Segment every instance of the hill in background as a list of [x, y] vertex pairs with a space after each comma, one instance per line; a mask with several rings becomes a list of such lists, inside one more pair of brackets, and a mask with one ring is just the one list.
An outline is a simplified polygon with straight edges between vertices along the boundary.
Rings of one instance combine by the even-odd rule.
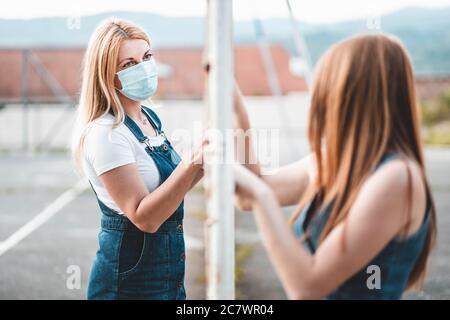
[[[203, 46], [204, 26], [204, 17], [168, 17], [149, 13], [129, 12], [113, 12], [77, 18], [57, 17], [22, 20], [18, 19], [0, 19], [0, 47], [86, 47], [91, 32], [100, 21], [110, 16], [114, 16], [130, 20], [143, 27], [149, 34], [155, 47], [196, 47]], [[421, 76], [443, 76], [450, 75], [450, 7], [434, 9], [417, 8], [411, 7], [381, 17], [381, 31], [396, 35], [404, 42], [411, 55], [416, 73]], [[303, 32], [314, 63], [331, 44], [353, 34], [369, 32], [366, 19], [322, 25], [299, 23], [299, 27]], [[277, 18], [261, 20], [265, 35], [270, 42], [280, 44], [288, 48], [292, 55], [295, 51], [290, 23], [288, 19]], [[257, 44], [257, 39], [254, 23], [250, 21], [237, 21], [234, 27], [235, 41], [240, 44]], [[68, 27], [73, 21], [75, 28]], [[79, 20], [79, 28], [76, 27]]]

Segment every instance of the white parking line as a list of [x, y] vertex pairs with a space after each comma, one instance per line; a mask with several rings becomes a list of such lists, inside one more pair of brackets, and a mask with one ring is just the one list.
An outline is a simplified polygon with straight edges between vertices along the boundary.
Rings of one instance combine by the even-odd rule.
[[[88, 184], [86, 180], [82, 179], [73, 187], [62, 194], [36, 216], [19, 229], [3, 242], [0, 242], [0, 256], [5, 253], [38, 228], [52, 217], [73, 200], [81, 193], [88, 188]], [[185, 235], [185, 240], [187, 249], [194, 250], [201, 250], [204, 246], [201, 240], [192, 236]]]
[[1, 256], [34, 231], [47, 221], [57, 213], [64, 207], [73, 200], [88, 187], [88, 182], [84, 179], [82, 179], [74, 186], [70, 189], [66, 191], [57, 198], [41, 212], [14, 233], [8, 238], [4, 241], [0, 243], [0, 256]]

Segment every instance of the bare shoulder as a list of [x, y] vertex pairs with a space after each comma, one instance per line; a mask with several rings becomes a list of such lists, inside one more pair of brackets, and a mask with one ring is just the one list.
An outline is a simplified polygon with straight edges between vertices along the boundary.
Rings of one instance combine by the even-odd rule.
[[[418, 163], [405, 157], [394, 159], [380, 166], [367, 180], [364, 184], [361, 192], [365, 198], [372, 198], [368, 200], [381, 209], [378, 214], [384, 209], [390, 220], [398, 220], [402, 226], [408, 226], [408, 230], [400, 230], [400, 234], [407, 235], [414, 233], [420, 227], [426, 208], [426, 192], [425, 181], [422, 175], [422, 171]], [[409, 199], [409, 192], [411, 192], [411, 196]]]
[[417, 162], [405, 157], [394, 159], [380, 166], [369, 179], [377, 182], [377, 185], [381, 183], [386, 188], [398, 190], [398, 192], [406, 192], [412, 182], [413, 189], [420, 189], [420, 187], [424, 188], [424, 183], [421, 169]]

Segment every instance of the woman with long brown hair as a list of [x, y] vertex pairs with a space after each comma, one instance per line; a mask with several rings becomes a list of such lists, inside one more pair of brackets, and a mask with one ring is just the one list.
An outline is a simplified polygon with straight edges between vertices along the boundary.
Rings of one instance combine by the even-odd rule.
[[[364, 35], [348, 39], [332, 47], [319, 62], [314, 81], [309, 118], [309, 141], [312, 154], [295, 163], [279, 169], [275, 174], [263, 175], [258, 164], [236, 165], [237, 201], [239, 207], [253, 211], [266, 248], [289, 298], [309, 299], [326, 297], [330, 299], [399, 299], [405, 290], [420, 285], [424, 278], [428, 259], [436, 238], [436, 212], [426, 177], [412, 67], [406, 52], [399, 41], [384, 35]], [[249, 121], [241, 100], [237, 98], [237, 114], [238, 126], [245, 130], [249, 129]], [[292, 217], [291, 226], [284, 220], [280, 206], [299, 205]]]

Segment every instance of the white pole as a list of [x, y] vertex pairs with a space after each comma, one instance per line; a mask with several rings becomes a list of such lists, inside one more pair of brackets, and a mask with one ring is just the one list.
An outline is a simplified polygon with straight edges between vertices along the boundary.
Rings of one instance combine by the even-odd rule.
[[304, 59], [305, 63], [305, 78], [307, 85], [309, 91], [311, 89], [312, 77], [312, 64], [309, 52], [305, 41], [301, 32], [299, 31], [297, 21], [294, 15], [290, 1], [291, 0], [286, 0], [286, 4], [288, 9], [291, 25], [294, 37], [294, 41], [297, 51], [298, 55]]
[[207, 299], [235, 299], [235, 289], [234, 272], [235, 268], [234, 249], [234, 209], [233, 202], [234, 184], [232, 163], [233, 157], [233, 140], [229, 133], [232, 128], [233, 93], [233, 51], [232, 0], [208, 0], [208, 57], [210, 68], [208, 83], [208, 99], [210, 122], [211, 127], [216, 133], [214, 138], [219, 138], [212, 152], [212, 157], [207, 159], [206, 173], [210, 190], [207, 203], [208, 219], [206, 226], [206, 255]]
[[271, 52], [270, 50], [270, 46], [264, 33], [262, 22], [257, 18], [254, 19], [254, 24], [256, 31], [258, 39], [257, 39], [264, 67], [265, 67], [266, 71], [267, 78], [270, 86], [272, 96], [281, 97], [282, 93], [281, 88]]

